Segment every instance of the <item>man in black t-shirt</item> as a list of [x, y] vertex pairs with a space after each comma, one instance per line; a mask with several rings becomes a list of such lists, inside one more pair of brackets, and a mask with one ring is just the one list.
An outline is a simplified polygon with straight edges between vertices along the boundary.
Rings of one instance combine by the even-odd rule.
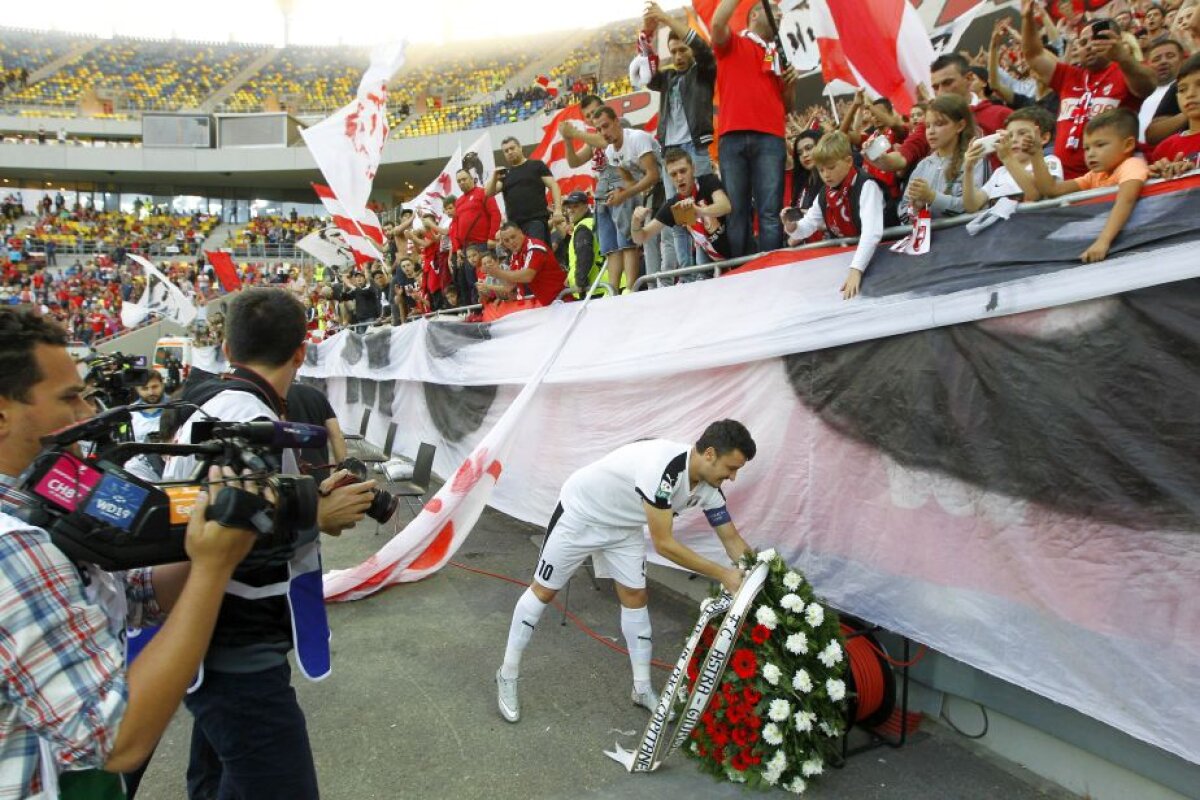
[[325, 447], [304, 448], [298, 451], [302, 473], [310, 475], [320, 484], [332, 473], [329, 464], [339, 464], [346, 458], [347, 448], [335, 413], [325, 394], [313, 386], [294, 380], [288, 391], [286, 399], [288, 420], [325, 427], [328, 433], [328, 441]]
[[550, 190], [552, 197], [552, 210], [556, 213], [562, 212], [560, 188], [545, 163], [539, 160], [526, 158], [517, 139], [509, 137], [502, 141], [500, 148], [509, 167], [496, 169], [488, 181], [485, 191], [488, 198], [502, 192], [504, 199], [507, 219], [517, 223], [526, 235], [544, 242], [550, 242], [549, 220], [551, 209], [546, 206], [546, 192]]
[[337, 300], [350, 301], [354, 303], [353, 318], [354, 324], [365, 324], [377, 321], [382, 313], [382, 305], [379, 288], [373, 284], [368, 284], [365, 273], [355, 272], [352, 279], [348, 274], [343, 276], [343, 286], [338, 288]]
[[718, 176], [711, 174], [696, 177], [692, 157], [682, 149], [670, 148], [664, 156], [664, 165], [676, 193], [650, 219], [651, 209], [643, 207], [635, 210], [631, 228], [632, 240], [640, 245], [666, 227], [682, 227], [689, 232], [695, 254], [695, 264], [699, 265], [730, 258], [731, 248], [724, 219], [732, 209], [730, 201]]

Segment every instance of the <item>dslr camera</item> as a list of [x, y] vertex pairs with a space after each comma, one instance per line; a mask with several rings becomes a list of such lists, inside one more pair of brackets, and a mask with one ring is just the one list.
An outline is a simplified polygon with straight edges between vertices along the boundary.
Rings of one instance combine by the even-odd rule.
[[[254, 566], [287, 563], [301, 533], [316, 528], [318, 495], [313, 477], [296, 474], [280, 474], [283, 449], [325, 446], [327, 435], [324, 427], [284, 421], [226, 422], [208, 418], [193, 421], [191, 443], [127, 442], [123, 433], [131, 425], [130, 408], [122, 405], [42, 438], [43, 449], [19, 479], [19, 487], [34, 500], [29, 521], [48, 531], [52, 542], [70, 558], [112, 571], [186, 560], [185, 535], [192, 508], [210, 466], [231, 467], [241, 480], [256, 483], [259, 494], [230, 486], [212, 486], [206, 518], [228, 526], [254, 530], [258, 536], [255, 546], [243, 564]], [[189, 480], [153, 483], [132, 474], [121, 465], [137, 454], [195, 456], [199, 465]], [[90, 443], [91, 456], [79, 456], [81, 444]], [[186, 403], [168, 403], [166, 407], [197, 407]]]

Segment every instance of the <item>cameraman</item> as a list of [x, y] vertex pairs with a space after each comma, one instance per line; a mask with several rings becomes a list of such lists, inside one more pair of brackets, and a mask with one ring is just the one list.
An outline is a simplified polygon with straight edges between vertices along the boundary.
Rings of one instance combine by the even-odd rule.
[[[188, 784], [190, 798], [213, 796], [270, 799], [304, 800], [318, 797], [317, 781], [304, 718], [291, 685], [287, 654], [295, 645], [297, 665], [308, 678], [320, 679], [329, 673], [329, 634], [323, 602], [318, 530], [301, 530], [292, 548], [266, 565], [239, 567], [226, 592], [199, 686], [184, 701], [194, 717]], [[286, 396], [305, 355], [306, 313], [300, 301], [283, 289], [251, 288], [236, 297], [228, 307], [224, 348], [233, 369], [210, 382], [189, 388], [183, 399], [199, 404], [205, 414], [229, 422], [282, 419], [287, 416]], [[350, 473], [339, 470], [321, 485], [317, 528], [334, 536], [362, 519], [372, 500], [373, 481], [332, 488]], [[164, 476], [169, 479], [187, 478], [195, 468], [192, 457], [169, 458]], [[298, 473], [296, 453], [284, 450], [281, 473]], [[189, 442], [195, 413], [180, 429], [176, 441]]]
[[139, 399], [130, 407], [133, 437], [136, 442], [148, 442], [159, 433], [164, 395], [164, 383], [160, 371], [151, 369], [143, 385], [134, 387]]
[[[33, 314], [0, 309], [0, 650], [5, 653], [4, 692], [0, 699], [0, 797], [26, 797], [41, 792], [54, 799], [71, 787], [95, 797], [120, 796], [118, 772], [132, 770], [146, 758], [169, 723], [207, 648], [224, 590], [237, 563], [250, 551], [255, 535], [204, 521], [205, 494], [199, 496], [189, 521], [186, 544], [191, 562], [111, 574], [90, 565], [72, 563], [50, 540], [49, 533], [25, 522], [32, 500], [15, 486], [17, 476], [30, 466], [41, 449], [40, 437], [92, 416], [76, 367], [67, 351], [67, 333]], [[125, 669], [124, 626], [157, 623], [167, 611], [172, 612], [161, 631], [132, 667]]]

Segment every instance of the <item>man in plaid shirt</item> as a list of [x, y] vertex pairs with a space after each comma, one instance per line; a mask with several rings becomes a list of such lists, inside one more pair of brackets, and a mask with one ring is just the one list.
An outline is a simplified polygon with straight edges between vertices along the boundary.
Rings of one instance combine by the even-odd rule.
[[[134, 769], [148, 757], [192, 681], [207, 647], [231, 572], [253, 546], [254, 534], [205, 521], [206, 496], [202, 492], [191, 517], [185, 542], [191, 562], [114, 574], [73, 562], [53, 545], [47, 532], [26, 522], [30, 499], [13, 484], [41, 450], [40, 437], [92, 415], [77, 368], [66, 350], [66, 332], [31, 313], [0, 309], [0, 656], [3, 662], [3, 694], [0, 698], [0, 800], [39, 794], [59, 798], [51, 783], [60, 782], [62, 796], [122, 797], [117, 773]], [[173, 609], [163, 628], [129, 669], [125, 665], [124, 627], [152, 624]], [[210, 481], [223, 477], [213, 470]]]

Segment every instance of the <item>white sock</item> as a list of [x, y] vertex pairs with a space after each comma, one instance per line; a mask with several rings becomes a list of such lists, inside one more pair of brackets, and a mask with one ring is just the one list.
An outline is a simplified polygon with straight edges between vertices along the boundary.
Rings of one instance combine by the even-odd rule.
[[531, 590], [527, 588], [515, 606], [501, 673], [505, 679], [514, 679], [518, 677], [521, 657], [546, 606]]
[[622, 607], [621, 618], [621, 628], [627, 644], [631, 663], [635, 690], [639, 692], [645, 692], [651, 688], [650, 672], [652, 653], [652, 632], [651, 623], [647, 607], [633, 609]]

